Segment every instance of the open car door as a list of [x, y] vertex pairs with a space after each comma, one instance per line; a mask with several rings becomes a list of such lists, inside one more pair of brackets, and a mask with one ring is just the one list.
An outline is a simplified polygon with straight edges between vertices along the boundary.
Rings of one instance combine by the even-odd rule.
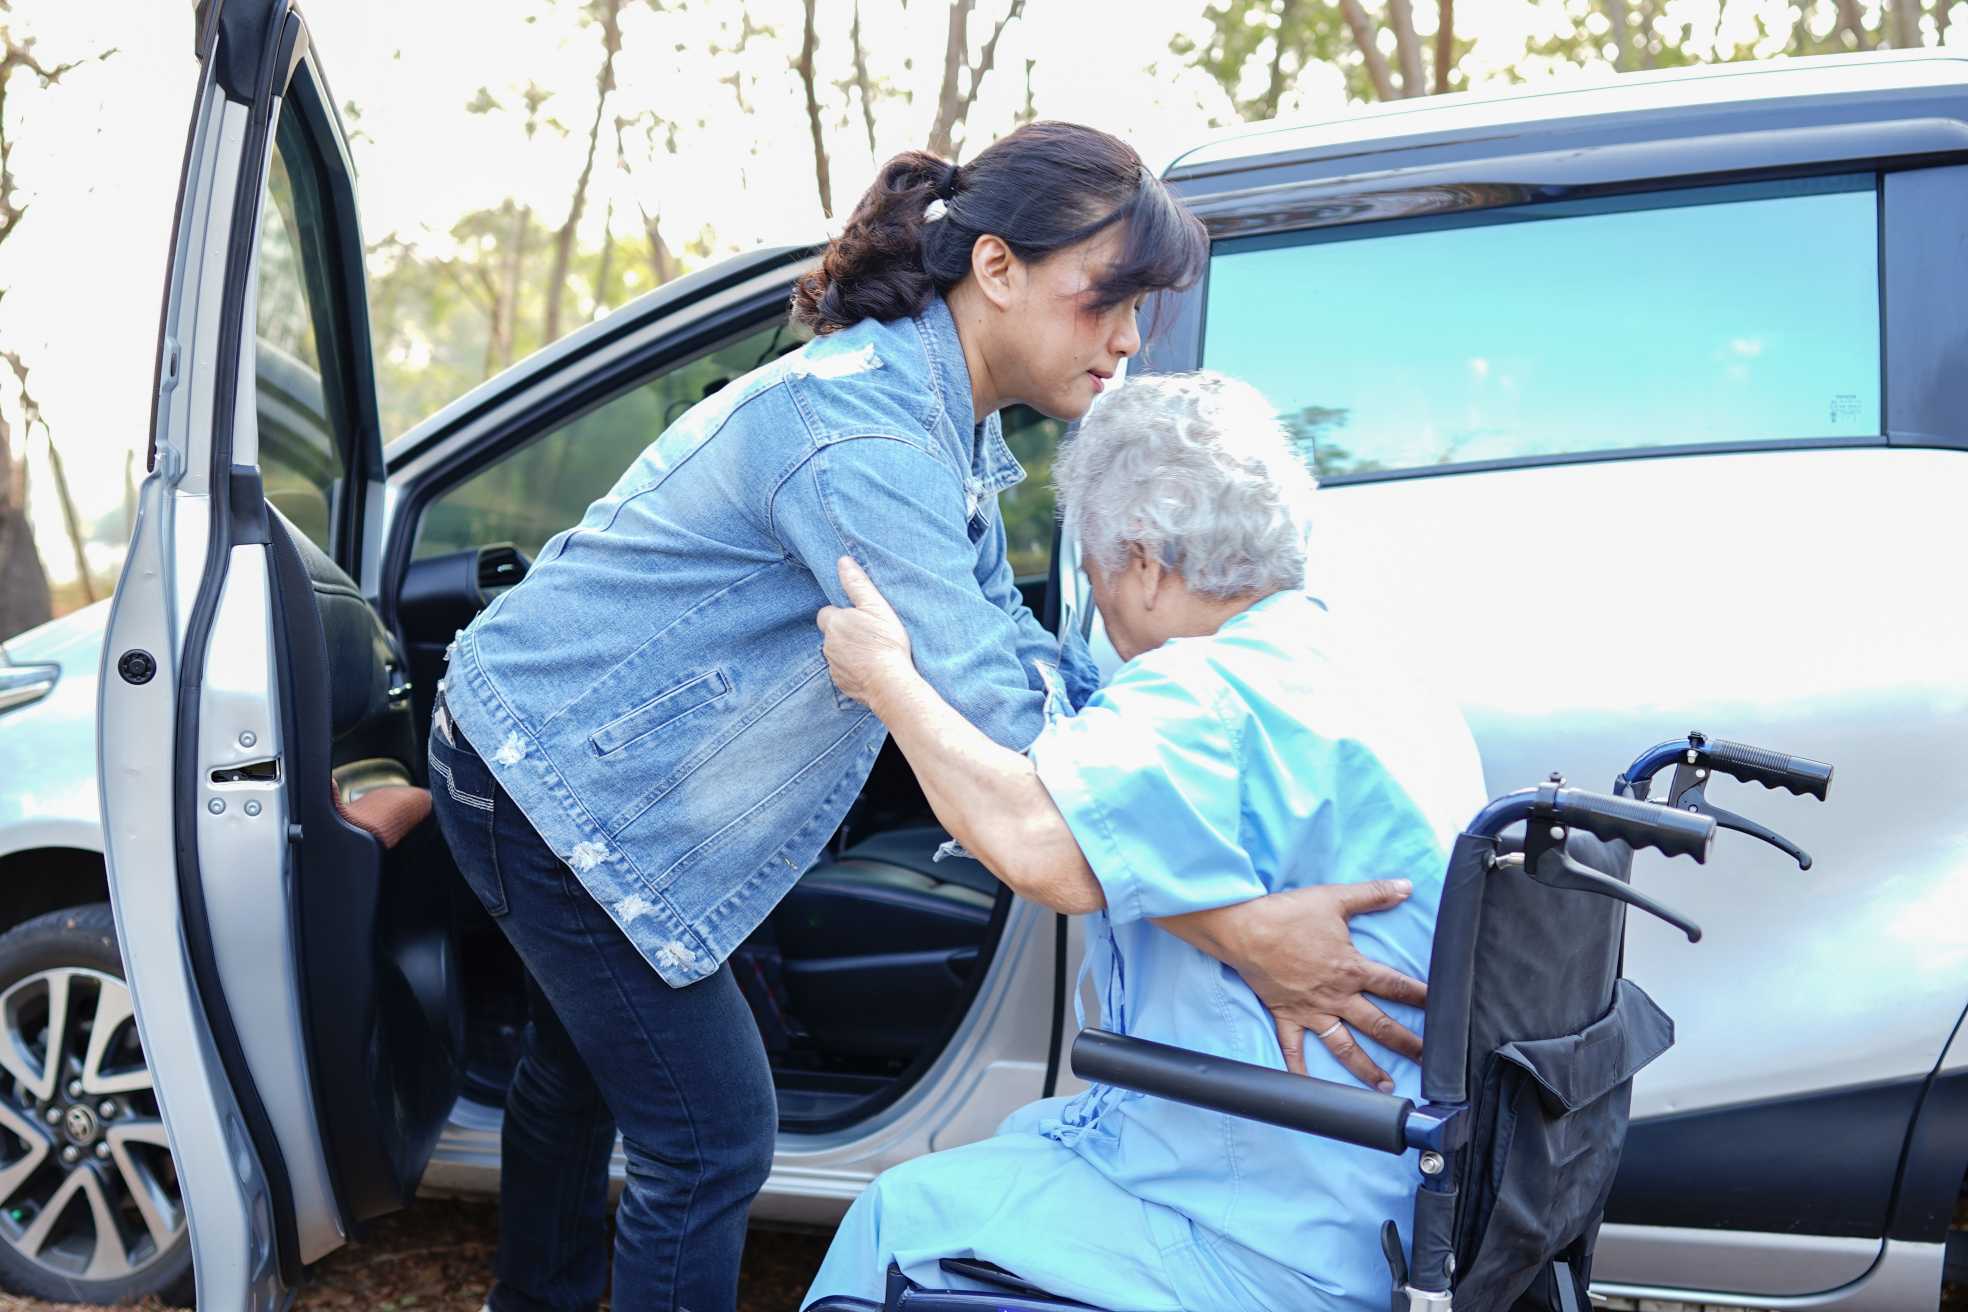
[[[308, 1265], [340, 1245], [358, 1223], [408, 1202], [456, 1094], [462, 1025], [446, 890], [410, 876], [432, 834], [400, 653], [350, 575], [366, 518], [378, 514], [381, 459], [353, 175], [327, 88], [292, 0], [209, 0], [199, 8], [200, 79], [184, 166], [160, 333], [150, 471], [106, 639], [100, 713], [101, 784], [116, 927], [163, 1119], [105, 1127], [96, 1164], [106, 1173], [168, 1144], [190, 1225], [200, 1308], [275, 1308]], [[103, 1055], [108, 1017], [83, 1050], [20, 1054], [55, 1099], [85, 1105], [117, 1082]], [[116, 1222], [135, 1244], [143, 1226]]]

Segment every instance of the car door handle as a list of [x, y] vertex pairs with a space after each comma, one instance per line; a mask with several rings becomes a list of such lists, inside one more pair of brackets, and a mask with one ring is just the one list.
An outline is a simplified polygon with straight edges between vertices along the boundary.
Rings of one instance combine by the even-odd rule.
[[53, 663], [16, 666], [0, 665], [0, 711], [34, 702], [47, 695], [59, 679], [61, 667]]

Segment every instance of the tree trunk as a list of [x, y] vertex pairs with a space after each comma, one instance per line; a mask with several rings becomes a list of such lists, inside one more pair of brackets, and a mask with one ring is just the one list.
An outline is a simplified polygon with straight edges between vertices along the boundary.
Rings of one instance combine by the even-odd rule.
[[50, 590], [23, 506], [0, 503], [0, 640], [7, 639], [47, 621], [52, 615]]
[[26, 514], [26, 471], [23, 451], [15, 453], [9, 424], [0, 418], [0, 641], [47, 621], [51, 616], [51, 599], [48, 584]]
[[1628, 6], [1629, 0], [1605, 0], [1605, 10], [1610, 24], [1610, 34], [1615, 51], [1614, 64], [1616, 71], [1628, 71], [1633, 67]]
[[861, 107], [870, 157], [879, 163], [875, 117], [873, 108], [874, 96], [873, 84], [869, 74], [861, 33], [860, 2], [855, 0], [850, 35], [854, 76]]
[[[1893, 47], [1901, 49], [1913, 49], [1921, 46], [1920, 21], [1923, 6], [1920, 0], [1888, 0], [1887, 13]], [[1953, 0], [1939, 0], [1944, 9]]]
[[1414, 97], [1426, 94], [1420, 45], [1415, 31], [1411, 0], [1388, 0], [1388, 16], [1396, 38], [1397, 52], [1402, 74], [1402, 96]]
[[1274, 42], [1274, 50], [1270, 66], [1268, 85], [1261, 104], [1265, 120], [1277, 117], [1285, 85], [1283, 63], [1287, 48], [1287, 33], [1299, 0], [1282, 0]]
[[[937, 114], [926, 149], [942, 158], [955, 160], [954, 129], [964, 120], [975, 101], [982, 83], [993, 67], [999, 42], [1005, 30], [1022, 12], [1025, 0], [1012, 0], [1006, 16], [998, 22], [974, 66], [968, 65], [968, 22], [975, 0], [951, 0], [950, 25], [946, 47], [944, 73]], [[961, 76], [967, 70], [970, 74], [967, 89]]]
[[611, 197], [605, 212], [603, 238], [595, 282], [595, 308], [597, 312], [609, 307], [611, 298], [610, 283], [614, 252], [612, 224], [613, 201]]
[[532, 216], [531, 206], [515, 206], [510, 199], [503, 203], [513, 211], [514, 223], [512, 236], [507, 245], [504, 277], [494, 293], [494, 328], [490, 354], [499, 367], [511, 366], [517, 356], [518, 305]]
[[1838, 20], [1836, 30], [1850, 36], [1854, 49], [1863, 50], [1870, 48], [1859, 0], [1837, 0]]
[[952, 156], [953, 130], [962, 113], [961, 77], [966, 62], [968, 21], [975, 0], [951, 0], [943, 73], [937, 112], [926, 148], [933, 154], [946, 159]]
[[597, 76], [597, 98], [583, 166], [578, 177], [567, 217], [557, 234], [553, 269], [547, 289], [544, 342], [550, 343], [559, 339], [563, 301], [578, 224], [584, 211], [607, 100], [615, 86], [614, 63], [621, 46], [620, 21], [621, 0], [595, 0], [602, 28], [604, 58]]
[[[15, 368], [22, 392], [21, 444], [16, 445], [10, 425], [0, 417], [0, 640], [49, 620], [52, 608], [49, 586], [27, 515], [25, 440], [39, 416], [26, 386], [26, 373], [15, 354], [8, 359]], [[13, 140], [6, 135], [6, 95], [17, 71], [26, 70], [45, 90], [85, 60], [46, 66], [32, 53], [33, 39], [20, 39], [0, 21], [0, 243], [17, 231], [27, 208], [13, 164]], [[63, 488], [63, 507], [71, 516], [71, 541], [79, 547], [70, 505]], [[94, 596], [85, 563], [81, 571], [85, 595]], [[0, 16], [11, 10], [11, 3], [0, 3]], [[117, 52], [112, 49], [92, 58], [105, 59]]]
[[797, 68], [804, 90], [807, 115], [812, 141], [817, 188], [823, 215], [830, 220], [833, 216], [829, 159], [826, 151], [821, 111], [816, 92], [814, 58], [817, 45], [816, 14], [817, 0], [804, 0], [804, 35]]
[[1340, 0], [1341, 11], [1355, 43], [1364, 60], [1378, 100], [1390, 101], [1398, 98], [1387, 62], [1375, 42], [1375, 31], [1362, 8], [1359, 0]]
[[676, 277], [677, 269], [675, 257], [661, 233], [658, 216], [644, 209], [642, 213], [649, 252], [652, 274], [658, 287]]
[[50, 439], [47, 446], [49, 465], [63, 517], [85, 603], [92, 604], [99, 599], [87, 558], [82, 526], [72, 498], [64, 466], [58, 451]]
[[1454, 15], [1453, 0], [1438, 0], [1438, 26], [1435, 51], [1435, 94], [1447, 94], [1451, 88], [1450, 80], [1454, 62]]

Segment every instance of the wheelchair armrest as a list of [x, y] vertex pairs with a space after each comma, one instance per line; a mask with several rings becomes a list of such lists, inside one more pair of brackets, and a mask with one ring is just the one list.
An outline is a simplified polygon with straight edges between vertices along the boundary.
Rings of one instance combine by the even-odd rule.
[[1415, 1108], [1410, 1099], [1088, 1028], [1076, 1036], [1071, 1053], [1071, 1070], [1082, 1078], [1394, 1154], [1407, 1151], [1406, 1125]]

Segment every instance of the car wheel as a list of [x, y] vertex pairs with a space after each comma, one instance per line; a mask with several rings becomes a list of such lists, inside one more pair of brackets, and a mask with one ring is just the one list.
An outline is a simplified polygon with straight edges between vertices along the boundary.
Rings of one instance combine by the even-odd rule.
[[139, 1042], [109, 906], [98, 904], [45, 914], [0, 936], [0, 1282], [19, 1293], [49, 1299], [109, 1304], [155, 1295], [187, 1303], [191, 1292], [191, 1252], [183, 1202], [152, 1080]]

